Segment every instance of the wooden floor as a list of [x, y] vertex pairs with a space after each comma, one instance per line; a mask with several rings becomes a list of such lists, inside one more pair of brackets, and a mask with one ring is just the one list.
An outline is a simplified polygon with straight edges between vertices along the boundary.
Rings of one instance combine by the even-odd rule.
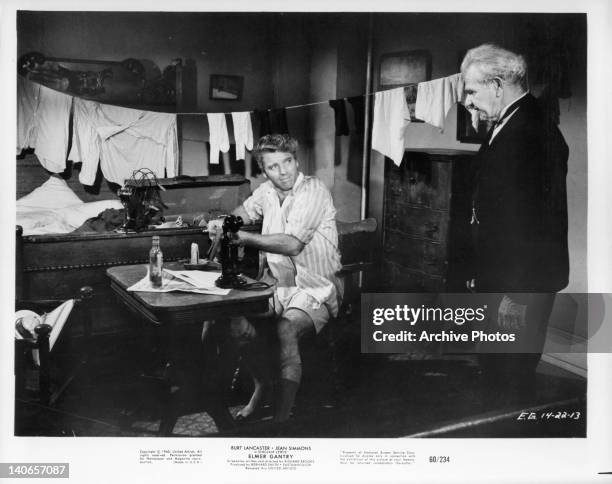
[[[282, 427], [271, 425], [272, 410], [271, 397], [253, 421], [221, 434], [210, 417], [198, 408], [187, 409], [174, 428], [175, 436], [244, 436], [269, 435], [307, 437], [583, 437], [586, 433], [586, 380], [544, 362], [539, 364], [535, 392], [528, 395], [520, 395], [501, 385], [494, 389], [484, 386], [474, 357], [458, 356], [433, 359], [424, 355], [356, 355], [345, 369], [340, 390], [331, 383], [326, 361], [315, 352], [304, 356], [305, 375], [291, 420]], [[134, 379], [140, 370], [129, 346], [123, 348], [113, 344], [103, 350], [99, 349], [100, 361], [92, 361], [85, 377], [77, 379], [53, 408], [41, 406], [35, 399], [23, 398], [16, 401], [15, 434], [20, 435], [63, 436], [154, 436], [158, 428], [161, 412], [158, 387], [145, 378]], [[234, 415], [248, 399], [249, 383], [248, 378], [239, 378], [237, 388], [227, 395], [232, 403], [230, 410]], [[563, 414], [557, 412], [580, 412], [580, 418], [554, 418]], [[36, 369], [31, 369], [29, 381], [34, 396]], [[537, 415], [536, 419], [526, 419], [528, 414]]]

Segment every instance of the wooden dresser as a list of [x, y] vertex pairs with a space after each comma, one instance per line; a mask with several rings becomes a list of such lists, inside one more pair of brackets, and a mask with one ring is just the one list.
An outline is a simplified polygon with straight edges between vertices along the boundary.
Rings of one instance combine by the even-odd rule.
[[468, 151], [440, 150], [415, 151], [407, 150], [399, 167], [386, 158], [385, 175], [383, 225], [383, 262], [382, 285], [385, 290], [391, 292], [446, 292], [461, 291], [465, 289], [465, 279], [470, 243], [471, 192], [470, 183], [472, 168], [473, 153]]

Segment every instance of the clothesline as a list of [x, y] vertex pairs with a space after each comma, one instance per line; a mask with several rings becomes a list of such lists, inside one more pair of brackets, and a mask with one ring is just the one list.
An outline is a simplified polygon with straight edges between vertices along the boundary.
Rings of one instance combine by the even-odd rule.
[[[143, 149], [138, 149], [138, 156], [133, 157], [140, 163], [150, 163], [150, 159], [156, 158], [158, 171], [174, 177], [178, 163], [177, 115], [207, 116], [209, 126], [210, 164], [219, 164], [219, 152], [226, 153], [230, 145], [225, 115], [232, 115], [237, 159], [244, 159], [246, 150], [252, 150], [253, 136], [250, 115], [255, 114], [259, 119], [261, 133], [288, 133], [286, 110], [328, 104], [335, 112], [335, 136], [349, 135], [345, 102], [353, 105], [356, 126], [364, 126], [364, 102], [368, 96], [375, 96], [372, 124], [372, 148], [399, 164], [404, 151], [405, 128], [416, 118], [441, 129], [452, 104], [461, 101], [463, 94], [463, 81], [459, 73], [446, 77], [416, 84], [416, 102], [413, 114], [406, 99], [406, 86], [371, 92], [367, 94], [276, 108], [258, 110], [215, 113], [190, 112], [162, 113], [139, 110], [140, 116], [134, 121], [132, 109], [124, 112], [124, 108], [78, 98], [23, 79], [18, 85], [18, 141], [18, 148], [33, 147], [42, 157], [41, 162], [50, 172], [64, 171], [68, 144], [68, 128], [70, 119], [74, 119], [73, 133], [84, 138], [82, 143], [73, 143], [68, 159], [83, 161], [83, 157], [92, 158], [87, 165], [91, 170], [81, 170], [80, 180], [90, 185], [100, 162], [105, 178], [112, 181], [126, 179], [122, 172], [134, 163], [127, 160], [125, 154], [130, 148], [119, 143], [135, 144], [133, 138], [144, 144], [151, 140], [151, 148], [157, 150], [154, 155], [142, 157]], [[98, 135], [109, 153], [102, 159], [99, 153], [76, 153], [75, 147], [98, 146], [89, 139]], [[33, 129], [40, 124], [57, 126], [60, 135], [48, 138], [46, 131]], [[123, 160], [115, 166], [108, 160]], [[133, 129], [134, 123], [139, 123], [139, 129]], [[71, 115], [74, 97], [74, 117]], [[60, 113], [56, 107], [59, 103], [62, 108]]]
[[[251, 113], [271, 111], [277, 109], [283, 109], [287, 110], [320, 105], [325, 105], [329, 104], [330, 100], [325, 101], [320, 101], [276, 108], [267, 108], [259, 110], [255, 110], [239, 111], [242, 112], [246, 112]], [[335, 99], [336, 100], [347, 100], [351, 98], [374, 96], [378, 93], [401, 88], [405, 89], [405, 88], [418, 83], [414, 83], [406, 86], [400, 86], [388, 89], [385, 89], [371, 92], [371, 93]], [[208, 114], [213, 114], [213, 112], [202, 112], [198, 111], [194, 112], [170, 112], [169, 114], [199, 116], [204, 116]], [[239, 112], [237, 111], [222, 112], [214, 112], [216, 114], [221, 114], [230, 115], [234, 112]], [[439, 79], [437, 79], [430, 81], [423, 81], [426, 82], [433, 82]]]
[[[321, 101], [302, 104], [282, 107], [283, 108], [269, 108], [260, 110], [256, 110], [242, 111], [243, 112], [255, 113], [257, 111], [270, 111], [276, 109], [283, 109], [287, 110], [313, 106], [318, 105], [325, 105], [329, 103], [329, 99], [328, 101]], [[382, 90], [380, 91], [376, 91], [368, 94], [364, 94], [342, 98], [338, 98], [338, 100], [346, 100], [350, 98], [362, 97], [375, 95], [378, 92], [383, 92], [387, 90]], [[205, 112], [177, 112], [174, 114], [181, 115], [205, 115], [209, 113]], [[224, 114], [228, 115], [232, 114], [231, 110], [230, 112], [215, 112], [215, 114]], [[399, 86], [402, 87], [409, 87], [407, 86]], [[396, 87], [391, 89], [397, 89]]]

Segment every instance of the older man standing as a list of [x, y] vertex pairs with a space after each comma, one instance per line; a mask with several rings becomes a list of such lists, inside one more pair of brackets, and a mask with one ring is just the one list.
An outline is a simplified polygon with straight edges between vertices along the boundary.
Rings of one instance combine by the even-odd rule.
[[497, 323], [500, 327], [519, 331], [519, 350], [530, 354], [488, 356], [483, 358], [484, 373], [497, 375], [492, 380], [500, 381], [498, 373], [506, 371], [509, 376], [524, 382], [532, 380], [542, 349], [555, 293], [567, 286], [569, 270], [567, 235], [568, 228], [566, 186], [568, 148], [557, 126], [550, 122], [528, 90], [527, 66], [522, 56], [491, 44], [485, 44], [468, 51], [461, 66], [465, 84], [465, 104], [468, 109], [478, 111], [481, 117], [494, 123], [477, 156], [477, 172], [473, 197], [472, 226], [475, 232], [474, 286], [477, 292], [505, 294], [499, 300]]

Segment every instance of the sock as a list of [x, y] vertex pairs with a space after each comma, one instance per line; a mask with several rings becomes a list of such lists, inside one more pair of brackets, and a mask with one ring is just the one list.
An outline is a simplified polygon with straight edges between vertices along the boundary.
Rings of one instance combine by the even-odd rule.
[[283, 378], [280, 381], [277, 398], [277, 404], [275, 410], [275, 415], [274, 422], [283, 422], [288, 419], [292, 408], [299, 385], [299, 382]]

